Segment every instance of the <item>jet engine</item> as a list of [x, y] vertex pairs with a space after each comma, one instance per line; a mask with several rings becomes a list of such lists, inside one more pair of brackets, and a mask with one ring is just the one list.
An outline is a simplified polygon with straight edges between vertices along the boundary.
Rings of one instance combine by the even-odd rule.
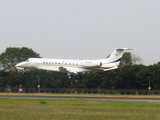
[[91, 60], [87, 61], [89, 60], [85, 60], [83, 61], [82, 62], [82, 66], [87, 67], [100, 67], [102, 63], [98, 61], [93, 61]]
[[110, 63], [108, 64], [102, 64], [102, 66], [100, 67], [105, 68], [110, 68], [118, 66], [114, 63]]

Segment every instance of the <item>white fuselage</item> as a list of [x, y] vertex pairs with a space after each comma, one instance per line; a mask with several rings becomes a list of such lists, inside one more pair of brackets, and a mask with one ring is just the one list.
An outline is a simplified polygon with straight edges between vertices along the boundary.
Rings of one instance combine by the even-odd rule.
[[[34, 68], [46, 70], [52, 71], [63, 72], [69, 72], [77, 74], [77, 73], [91, 71], [105, 71], [110, 68], [115, 68], [116, 70], [117, 66], [115, 63], [111, 63], [107, 64], [106, 62], [102, 62], [105, 60], [75, 60], [59, 59], [52, 59], [36, 58], [29, 58], [29, 59], [16, 65], [16, 67], [21, 68]], [[65, 70], [64, 70], [60, 68], [65, 68]]]
[[67, 72], [69, 74], [78, 74], [84, 72], [94, 71], [101, 72], [110, 70], [115, 69], [117, 69], [119, 65], [121, 58], [125, 50], [129, 49], [127, 48], [118, 48], [120, 49], [115, 49], [114, 51], [109, 58], [96, 60], [79, 60], [61, 59], [54, 59], [36, 58], [30, 58], [23, 62], [19, 63], [16, 65], [17, 69], [23, 69], [23, 70], [27, 68], [34, 68], [51, 71], [63, 72]]

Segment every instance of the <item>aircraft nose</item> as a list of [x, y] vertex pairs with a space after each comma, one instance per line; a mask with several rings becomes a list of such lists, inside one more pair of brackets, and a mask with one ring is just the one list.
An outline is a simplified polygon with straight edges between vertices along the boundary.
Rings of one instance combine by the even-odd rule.
[[18, 67], [18, 64], [14, 65], [17, 67]]
[[22, 62], [15, 65], [16, 67], [20, 67], [24, 64]]
[[20, 63], [19, 63], [14, 66], [19, 67]]

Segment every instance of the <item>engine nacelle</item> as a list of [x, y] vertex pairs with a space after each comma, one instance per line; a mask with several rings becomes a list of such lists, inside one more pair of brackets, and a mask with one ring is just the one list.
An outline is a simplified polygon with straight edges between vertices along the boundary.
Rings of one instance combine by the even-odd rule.
[[101, 66], [101, 62], [97, 61], [87, 60], [83, 60], [82, 62], [82, 66], [87, 67], [100, 67]]
[[107, 64], [102, 64], [102, 66], [100, 67], [107, 68], [117, 67], [118, 66], [114, 63], [109, 63]]

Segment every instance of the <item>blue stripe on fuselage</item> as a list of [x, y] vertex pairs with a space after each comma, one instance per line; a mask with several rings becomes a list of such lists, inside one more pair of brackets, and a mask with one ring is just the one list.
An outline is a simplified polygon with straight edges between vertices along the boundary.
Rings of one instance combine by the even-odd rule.
[[110, 63], [118, 62], [122, 59], [120, 57], [118, 60], [112, 62]]
[[112, 62], [106, 63], [102, 63], [102, 65], [113, 63], [118, 62], [122, 59], [120, 57], [119, 59]]

